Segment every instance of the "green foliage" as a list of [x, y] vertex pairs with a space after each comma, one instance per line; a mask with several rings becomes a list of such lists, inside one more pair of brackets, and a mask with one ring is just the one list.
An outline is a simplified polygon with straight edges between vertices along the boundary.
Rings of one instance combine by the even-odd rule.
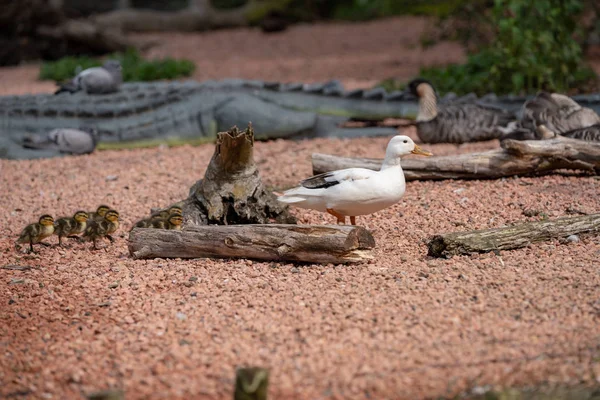
[[61, 58], [60, 60], [49, 62], [45, 62], [41, 65], [39, 77], [40, 80], [47, 80], [64, 81], [73, 77], [77, 68], [81, 68], [81, 70], [92, 67], [101, 65], [101, 62], [86, 56], [75, 57], [71, 56]]
[[472, 92], [480, 94], [494, 92], [499, 94], [514, 93], [533, 93], [542, 90], [565, 92], [570, 88], [582, 86], [596, 77], [593, 71], [584, 65], [581, 45], [573, 37], [578, 33], [577, 18], [584, 5], [584, 0], [538, 0], [529, 2], [521, 0], [495, 0], [492, 17], [496, 32], [496, 40], [489, 46], [476, 53], [469, 55], [466, 64], [449, 66], [444, 68], [423, 68], [419, 76], [431, 80], [441, 94], [450, 90], [460, 94]]
[[[474, 0], [255, 0], [255, 5], [246, 17], [251, 24], [257, 24], [270, 13], [276, 12], [292, 21], [311, 21], [323, 19], [330, 19], [360, 21], [396, 15], [430, 15], [443, 17], [453, 12], [460, 6]], [[241, 0], [217, 0], [221, 2], [238, 2]]]
[[[177, 60], [170, 58], [166, 58], [158, 60], [145, 60], [141, 56], [135, 49], [130, 49], [123, 53], [115, 53], [106, 57], [108, 59], [116, 59], [120, 60], [123, 70], [123, 77], [124, 81], [151, 81], [165, 79], [173, 79], [184, 76], [190, 76], [193, 72], [195, 68], [194, 63], [188, 60]], [[43, 63], [40, 70], [39, 80], [54, 80], [60, 82], [65, 81], [72, 78], [78, 69], [82, 70], [88, 68], [101, 65], [103, 61], [83, 56], [78, 57], [65, 57], [56, 61]]]
[[217, 9], [235, 9], [244, 6], [248, 3], [248, 0], [210, 0], [210, 4]]
[[352, 0], [350, 1], [338, 1], [334, 11], [333, 18], [344, 20], [363, 20], [396, 15], [431, 15], [439, 17], [443, 17], [451, 13], [460, 5], [469, 0]]

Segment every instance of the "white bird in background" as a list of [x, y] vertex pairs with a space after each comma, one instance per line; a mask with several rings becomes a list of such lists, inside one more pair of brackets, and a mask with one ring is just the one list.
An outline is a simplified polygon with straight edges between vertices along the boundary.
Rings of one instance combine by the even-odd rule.
[[102, 66], [85, 69], [77, 74], [71, 81], [61, 86], [55, 93], [56, 94], [67, 92], [73, 93], [82, 90], [89, 94], [101, 94], [112, 93], [118, 91], [122, 82], [122, 68], [119, 60], [107, 60]]
[[29, 135], [24, 137], [21, 144], [24, 148], [37, 149], [56, 150], [62, 153], [71, 154], [87, 154], [93, 152], [97, 144], [97, 131], [92, 128], [58, 128], [50, 131], [45, 135]]
[[349, 216], [352, 225], [356, 225], [356, 216], [370, 214], [386, 208], [398, 202], [405, 193], [405, 180], [401, 164], [401, 156], [411, 154], [430, 156], [433, 154], [416, 145], [410, 137], [402, 135], [397, 135], [392, 138], [388, 144], [385, 157], [379, 171], [361, 168], [352, 168], [328, 172], [311, 177], [301, 182], [301, 186], [285, 191], [277, 200], [297, 207], [326, 212], [336, 217], [338, 224], [345, 223], [345, 217]]

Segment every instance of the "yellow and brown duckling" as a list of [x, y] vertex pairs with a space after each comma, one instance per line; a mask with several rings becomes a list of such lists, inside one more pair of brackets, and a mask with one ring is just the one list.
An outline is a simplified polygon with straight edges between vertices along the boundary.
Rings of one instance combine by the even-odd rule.
[[63, 237], [73, 237], [73, 235], [77, 235], [83, 233], [85, 230], [87, 225], [87, 221], [89, 217], [88, 213], [84, 211], [78, 211], [71, 217], [65, 217], [57, 219], [54, 224], [54, 232], [58, 237], [59, 246], [62, 245], [62, 241], [61, 241]]
[[89, 215], [89, 220], [94, 221], [98, 222], [104, 220], [105, 215], [110, 209], [111, 208], [106, 205], [100, 205], [96, 210], [88, 213]]
[[110, 209], [105, 213], [103, 221], [91, 221], [86, 228], [82, 236], [83, 240], [93, 241], [93, 249], [97, 249], [96, 245], [96, 241], [106, 236], [112, 243], [114, 240], [110, 235], [118, 229], [119, 225], [119, 213], [115, 210]]
[[183, 223], [183, 216], [176, 212], [169, 215], [168, 218], [151, 218], [143, 219], [137, 222], [134, 226], [136, 228], [148, 228], [163, 229], [180, 230]]
[[183, 219], [182, 215], [176, 213], [171, 215], [166, 219], [159, 219], [151, 220], [151, 227], [154, 228], [159, 229], [180, 230], [183, 223]]
[[173, 205], [167, 209], [161, 210], [157, 212], [151, 214], [150, 219], [154, 220], [157, 219], [168, 220], [172, 214], [183, 216], [183, 211], [180, 205]]
[[18, 243], [29, 243], [29, 251], [33, 253], [33, 244], [39, 243], [47, 246], [48, 244], [41, 242], [44, 239], [52, 235], [54, 231], [54, 220], [52, 216], [45, 214], [40, 217], [38, 222], [26, 226], [21, 233], [14, 246], [18, 249]]

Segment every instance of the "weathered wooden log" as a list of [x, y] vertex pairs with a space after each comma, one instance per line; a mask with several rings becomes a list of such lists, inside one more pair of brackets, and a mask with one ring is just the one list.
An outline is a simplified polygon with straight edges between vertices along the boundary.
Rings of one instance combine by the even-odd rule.
[[62, 24], [55, 26], [40, 26], [35, 32], [42, 37], [49, 37], [67, 43], [77, 43], [80, 47], [93, 49], [94, 51], [105, 52], [110, 52], [123, 51], [131, 47], [136, 47], [136, 44], [121, 34], [120, 31], [101, 29], [92, 22], [84, 18], [79, 20], [65, 20]]
[[264, 7], [264, 2], [250, 1], [241, 7], [223, 10], [213, 7], [209, 0], [192, 0], [192, 5], [184, 10], [167, 12], [144, 9], [127, 9], [98, 14], [90, 18], [101, 26], [110, 29], [117, 29], [125, 31], [146, 32], [169, 31], [200, 31], [221, 28], [245, 26], [249, 24], [248, 15], [254, 12], [257, 8]]
[[238, 368], [236, 371], [236, 378], [234, 392], [234, 400], [266, 400], [267, 398], [269, 378], [269, 370], [257, 367], [251, 367], [249, 368]]
[[317, 225], [257, 224], [259, 225], [191, 226], [181, 231], [171, 230], [135, 228], [130, 232], [129, 243], [129, 250], [134, 258], [199, 258], [203, 257], [230, 258], [245, 258], [276, 261], [295, 261], [317, 263], [341, 263], [360, 262], [372, 258], [370, 250], [376, 246], [373, 236], [363, 227], [348, 225]]
[[[502, 149], [492, 150], [486, 152], [402, 160], [402, 166], [407, 180], [473, 179], [490, 179], [516, 175], [539, 175], [551, 173], [561, 169], [578, 170], [583, 170], [595, 173], [600, 170], [600, 143], [567, 138], [560, 137], [549, 140], [527, 141], [506, 140], [502, 142]], [[312, 156], [313, 172], [316, 174], [346, 168], [359, 167], [378, 170], [382, 164], [380, 159], [338, 157], [314, 152]]]
[[437, 235], [431, 238], [428, 245], [428, 256], [445, 257], [454, 255], [514, 249], [524, 247], [532, 243], [584, 233], [595, 233], [600, 232], [600, 214], [592, 214], [583, 216], [567, 217], [550, 220], [531, 222], [506, 227], [466, 232], [459, 232]]

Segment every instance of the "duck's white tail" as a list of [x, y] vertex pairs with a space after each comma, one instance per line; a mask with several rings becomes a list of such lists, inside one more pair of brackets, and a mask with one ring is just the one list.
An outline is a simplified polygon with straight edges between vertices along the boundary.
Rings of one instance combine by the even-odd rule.
[[280, 196], [278, 197], [278, 201], [290, 204], [298, 203], [303, 202], [307, 200], [315, 195], [315, 189], [309, 189], [302, 187], [298, 187], [296, 188], [290, 189], [286, 191]]

